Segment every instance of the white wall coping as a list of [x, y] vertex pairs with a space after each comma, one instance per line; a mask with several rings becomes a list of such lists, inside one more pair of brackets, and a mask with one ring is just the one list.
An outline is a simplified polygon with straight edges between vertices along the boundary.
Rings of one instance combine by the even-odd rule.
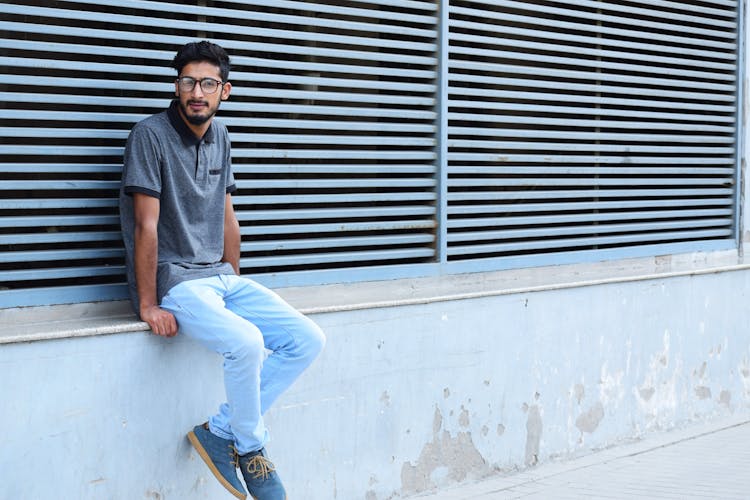
[[[380, 281], [283, 288], [275, 290], [288, 302], [305, 314], [317, 314], [414, 305], [571, 288], [749, 270], [750, 263], [735, 250], [716, 252], [683, 254], [590, 263], [517, 269], [477, 273]], [[0, 344], [20, 343], [46, 340], [149, 331], [148, 325], [135, 317], [127, 301], [18, 308], [0, 310], [0, 322], [3, 326], [0, 336]]]

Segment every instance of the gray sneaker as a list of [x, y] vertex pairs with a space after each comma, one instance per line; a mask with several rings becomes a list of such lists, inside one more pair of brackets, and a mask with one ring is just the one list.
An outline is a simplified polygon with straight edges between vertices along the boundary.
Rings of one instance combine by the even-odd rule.
[[257, 451], [248, 453], [244, 455], [239, 455], [239, 463], [241, 471], [248, 489], [250, 493], [255, 500], [286, 500], [286, 492], [272, 462], [266, 456], [265, 448]]
[[245, 500], [247, 494], [235, 471], [238, 464], [238, 456], [233, 441], [221, 438], [211, 433], [207, 423], [197, 426], [187, 434], [188, 439], [214, 475], [223, 486], [238, 499]]

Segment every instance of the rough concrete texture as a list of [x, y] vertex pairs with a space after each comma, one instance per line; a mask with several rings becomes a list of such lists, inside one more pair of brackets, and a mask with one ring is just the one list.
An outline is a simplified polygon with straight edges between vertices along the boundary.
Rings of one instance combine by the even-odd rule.
[[[353, 499], [383, 500], [403, 498], [507, 471], [581, 455], [648, 434], [723, 415], [750, 414], [750, 345], [749, 270], [430, 303], [327, 313], [313, 316], [329, 336], [325, 352], [266, 416], [273, 437], [267, 448], [287, 485], [291, 497], [310, 500]], [[0, 416], [5, 438], [0, 467], [7, 479], [0, 484], [0, 498], [179, 498], [183, 500], [221, 498], [224, 492], [189, 446], [184, 433], [215, 410], [223, 395], [219, 357], [200, 349], [186, 338], [164, 339], [140, 333], [5, 345], [0, 351], [0, 391], [9, 410]], [[30, 463], [54, 463], [42, 482]]]

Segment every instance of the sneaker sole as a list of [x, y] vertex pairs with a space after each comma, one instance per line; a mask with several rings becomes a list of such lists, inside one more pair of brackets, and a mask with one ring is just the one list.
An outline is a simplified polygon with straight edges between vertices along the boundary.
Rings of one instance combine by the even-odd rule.
[[226, 480], [218, 470], [193, 431], [189, 431], [187, 436], [191, 444], [219, 482], [232, 494], [237, 498], [241, 500], [246, 500], [246, 495], [235, 488]]

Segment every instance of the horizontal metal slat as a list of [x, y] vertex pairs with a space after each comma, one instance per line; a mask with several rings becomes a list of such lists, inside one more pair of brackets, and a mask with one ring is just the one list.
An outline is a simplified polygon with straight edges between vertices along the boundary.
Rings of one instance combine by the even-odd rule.
[[29, 281], [45, 281], [57, 279], [84, 278], [103, 276], [124, 275], [125, 271], [124, 266], [80, 266], [76, 267], [68, 267], [60, 268], [38, 269], [0, 270], [0, 282]]
[[0, 145], [0, 154], [15, 155], [54, 156], [122, 156], [124, 147], [88, 146], [52, 146], [30, 145]]
[[[329, 48], [283, 44], [249, 42], [244, 44], [243, 50], [259, 53], [268, 52], [289, 55], [297, 55], [344, 59], [351, 59], [359, 62], [366, 61], [421, 65], [429, 66], [438, 63], [434, 56], [426, 55], [414, 55], [383, 52]], [[98, 53], [102, 56], [142, 59], [157, 61], [168, 61], [175, 55], [171, 52], [142, 49], [123, 48], [110, 46], [63, 43], [51, 44], [47, 42], [23, 40], [9, 38], [0, 40], [0, 48], [22, 50], [33, 52], [72, 54], [86, 54]], [[243, 56], [234, 56], [231, 61], [236, 65], [242, 65], [251, 61]]]
[[268, 143], [279, 144], [322, 145], [339, 145], [352, 147], [359, 146], [391, 146], [414, 147], [434, 147], [436, 143], [435, 137], [403, 136], [350, 135], [318, 135], [298, 133], [294, 135], [288, 134], [268, 134], [255, 133], [251, 134], [233, 134], [232, 139], [235, 144], [242, 142], [264, 145]]
[[119, 189], [120, 185], [120, 181], [75, 180], [52, 180], [48, 181], [42, 180], [35, 180], [31, 181], [27, 180], [14, 181], [0, 180], [0, 191], [15, 190], [31, 190], [35, 191], [44, 190], [91, 190], [114, 189]]
[[0, 66], [18, 68], [29, 68], [55, 70], [68, 70], [77, 72], [86, 71], [117, 74], [126, 73], [140, 74], [147, 75], [169, 77], [174, 77], [174, 71], [166, 67], [128, 64], [121, 64], [84, 61], [73, 61], [53, 59], [40, 59], [2, 56], [0, 59]]
[[[580, 127], [600, 129], [604, 128], [623, 129], [634, 129], [643, 130], [645, 122], [649, 130], [668, 130], [676, 132], [685, 132], [691, 131], [705, 132], [734, 133], [735, 129], [734, 124], [726, 125], [699, 124], [671, 122], [652, 122], [605, 120], [588, 119], [584, 120], [571, 118], [550, 118], [543, 116], [498, 115], [474, 113], [458, 113], [449, 111], [448, 116], [449, 120], [465, 121], [483, 123], [503, 123], [560, 126], [569, 129], [573, 127]], [[0, 117], [3, 113], [0, 109]]]
[[[434, 112], [428, 110], [373, 107], [354, 107], [299, 104], [257, 103], [252, 105], [255, 112], [293, 113], [315, 115], [363, 116], [382, 117], [397, 117], [399, 112], [404, 118], [427, 119], [434, 117]], [[157, 110], [166, 108], [171, 100], [165, 98], [151, 99], [120, 97], [88, 96], [60, 94], [6, 92], [0, 92], [0, 97], [4, 102], [21, 103], [46, 103], [110, 106], [120, 108], [134, 106], [151, 107]], [[224, 111], [247, 111], [247, 103], [232, 101], [226, 101], [220, 108]], [[412, 101], [414, 107], [422, 105]]]
[[[517, 76], [511, 77], [500, 77], [487, 74], [474, 74], [450, 73], [448, 77], [450, 83], [449, 92], [459, 95], [473, 91], [478, 92], [486, 92], [490, 95], [495, 94], [501, 94], [503, 87], [523, 87], [531, 89], [550, 90], [562, 93], [569, 92], [597, 94], [622, 94], [630, 98], [637, 96], [650, 96], [661, 99], [678, 101], [693, 100], [736, 102], [736, 98], [731, 88], [727, 87], [725, 92], [693, 92], [683, 88], [672, 88], [668, 89], [660, 88], [623, 86], [602, 84], [599, 80], [591, 83], [576, 83], [568, 81], [531, 79], [522, 78]], [[474, 89], [470, 87], [454, 85], [458, 82], [470, 85], [485, 84], [490, 88], [482, 88]]]
[[635, 154], [641, 153], [687, 155], [695, 154], [710, 155], [732, 155], [736, 149], [731, 147], [719, 146], [697, 146], [691, 147], [683, 145], [674, 146], [628, 144], [624, 145], [616, 144], [582, 143], [560, 143], [527, 141], [523, 142], [515, 141], [475, 140], [451, 139], [448, 143], [448, 148], [471, 149], [490, 149], [504, 152], [517, 150], [536, 151], [540, 150], [553, 151], [557, 154], [564, 152], [582, 152], [586, 151], [606, 153]]
[[[229, 127], [276, 128], [302, 129], [309, 130], [341, 130], [354, 131], [420, 133], [425, 134], [434, 133], [436, 127], [433, 123], [401, 122], [388, 123], [384, 122], [358, 121], [347, 120], [343, 121], [286, 119], [262, 119], [247, 117], [222, 116], [217, 119]], [[142, 115], [107, 113], [100, 113], [26, 110], [7, 110], [0, 110], [0, 118], [20, 120], [24, 119], [46, 121], [81, 121], [85, 122], [98, 121], [109, 124], [113, 123], [134, 124], [148, 115]], [[61, 127], [50, 130], [57, 130], [64, 131], [71, 130], [75, 133], [85, 135], [84, 129], [70, 129]], [[104, 130], [112, 130], [119, 133], [129, 134], [129, 129], [102, 129], [88, 129], [93, 131]], [[11, 127], [18, 135], [27, 131], [22, 127]], [[237, 137], [230, 129], [230, 138]]]
[[[284, 69], [296, 71], [321, 72], [378, 76], [388, 79], [403, 78], [414, 78], [431, 79], [435, 78], [435, 71], [431, 69], [408, 69], [391, 66], [372, 66], [315, 62], [286, 61], [279, 59], [244, 58], [245, 64], [261, 68], [278, 69]], [[29, 59], [5, 56], [0, 58], [0, 64], [12, 67], [76, 71], [79, 75], [81, 71], [101, 73], [128, 74], [143, 74], [165, 77], [165, 82], [169, 76], [174, 77], [174, 72], [165, 66], [158, 66], [136, 65], [129, 63], [118, 64], [83, 61], [73, 61], [58, 59]], [[238, 71], [232, 73], [232, 79], [237, 80], [243, 80], [243, 73]], [[341, 81], [342, 87], [347, 82]]]
[[109, 139], [126, 139], [129, 133], [129, 130], [97, 129], [52, 128], [36, 127], [0, 127], [0, 137], [29, 138], [61, 138], [66, 139], [93, 138], [100, 139], [104, 138]]
[[[692, 26], [684, 25], [680, 23], [671, 24], [664, 22], [649, 21], [641, 18], [633, 18], [622, 16], [617, 16], [594, 12], [587, 12], [583, 10], [553, 7], [540, 4], [527, 4], [519, 1], [505, 0], [503, 3], [504, 7], [525, 10], [532, 10], [536, 14], [540, 13], [551, 14], [557, 17], [575, 17], [595, 21], [599, 21], [603, 24], [631, 25], [644, 32], [646, 28], [663, 31], [676, 31], [683, 35], [687, 33], [714, 38], [734, 38], [733, 34], [721, 30], [701, 28]], [[494, 5], [493, 0], [475, 0], [475, 3]], [[578, 4], [579, 0], [566, 1], [566, 6]], [[592, 10], [602, 8], [603, 4], [596, 2], [597, 6], [591, 6]], [[727, 24], [726, 29], [731, 29], [731, 24]]]
[[[234, 174], [301, 174], [305, 175], [322, 173], [333, 174], [435, 174], [436, 166], [432, 164], [355, 164], [349, 165], [331, 164], [237, 164], [232, 166]], [[0, 173], [3, 168], [0, 164]]]
[[576, 175], [583, 176], [606, 175], [678, 175], [682, 177], [691, 178], [698, 175], [723, 176], [730, 177], [735, 173], [735, 165], [731, 165], [715, 167], [668, 167], [656, 166], [636, 167], [624, 164], [614, 166], [592, 165], [531, 166], [493, 166], [481, 165], [462, 165], [458, 166], [452, 165], [448, 167], [449, 176], [460, 175], [464, 176], [479, 175], [534, 175], [565, 176]]
[[[366, 9], [316, 3], [271, 0], [264, 2], [241, 2], [242, 8], [232, 9], [209, 6], [196, 6], [184, 4], [180, 5], [180, 12], [201, 15], [248, 20], [265, 20], [278, 23], [290, 23], [289, 19], [299, 17], [286, 15], [282, 17], [261, 17], [262, 15], [271, 16], [281, 16], [277, 14], [267, 14], [249, 9], [250, 6], [283, 8], [291, 10], [359, 17], [427, 24], [436, 24], [435, 16], [418, 15], [401, 12], [391, 12], [386, 10]], [[175, 4], [156, 1], [128, 0], [76, 0], [76, 3], [99, 5], [146, 10], [161, 12], [173, 12]]]
[[[486, 24], [480, 22], [451, 19], [450, 28], [461, 28], [471, 30], [471, 34], [451, 30], [449, 36], [452, 41], [472, 42], [477, 43], [484, 39], [519, 37], [556, 41], [565, 45], [556, 50], [566, 50], [568, 46], [583, 44], [599, 47], [617, 47], [629, 52], [640, 52], [675, 54], [684, 58], [703, 59], [736, 60], [734, 43], [720, 42], [715, 51], [704, 50], [703, 46], [699, 48], [685, 47], [686, 44], [695, 44], [695, 39], [664, 34], [655, 40], [651, 36], [648, 42], [638, 42], [633, 40], [647, 37], [642, 31], [613, 28], [606, 26], [568, 22], [560, 20], [501, 13], [450, 6], [450, 13], [474, 17], [479, 20], [496, 19], [503, 23], [493, 23], [490, 31]], [[550, 30], [519, 27], [519, 24], [542, 26], [555, 29]], [[488, 35], [474, 34], [488, 32]], [[615, 34], [619, 36], [606, 36]], [[712, 41], [708, 41], [710, 47]]]
[[[328, 77], [316, 77], [301, 75], [286, 75], [263, 73], [249, 73], [236, 70], [232, 71], [230, 80], [236, 84], [233, 88], [233, 95], [250, 96], [259, 95], [262, 90], [254, 86], [244, 87], [248, 83], [271, 83], [275, 84], [284, 83], [299, 85], [333, 87], [387, 90], [406, 93], [412, 92], [427, 93], [433, 93], [436, 88], [435, 84], [408, 82], [388, 81], [369, 79], [336, 78]], [[173, 88], [171, 78], [175, 74], [164, 71], [164, 82], [155, 82], [128, 80], [81, 78], [66, 76], [44, 76], [36, 75], [31, 81], [26, 75], [3, 75], [4, 81], [29, 87], [38, 86], [46, 86], [69, 87], [74, 89], [87, 88], [100, 88], [125, 90], [166, 91], [172, 92]]]
[[116, 199], [110, 198], [63, 198], [43, 199], [38, 198], [34, 199], [0, 199], [0, 209], [10, 209], [14, 210], [19, 209], [25, 210], [34, 209], [56, 209], [60, 208], [71, 209], [89, 209], [117, 207], [118, 203]]
[[434, 237], [427, 234], [415, 234], [411, 235], [369, 236], [364, 237], [330, 238], [253, 241], [241, 245], [241, 252], [258, 252], [304, 250], [318, 250], [340, 248], [389, 246], [430, 244], [434, 241]]
[[101, 249], [70, 249], [48, 250], [15, 251], [5, 252], [0, 252], [0, 262], [5, 263], [14, 263], [44, 261], [60, 261], [113, 258], [123, 258], [125, 249], [117, 248]]
[[[710, 16], [726, 17], [735, 18], [737, 3], [732, 0], [721, 0], [714, 2], [718, 5], [722, 5], [730, 9], [722, 9], [707, 7], [693, 3], [676, 2], [660, 0], [628, 0], [630, 3], [643, 4], [655, 9], [666, 9], [681, 10], [686, 9], [695, 14], [704, 14]], [[707, 1], [711, 4], [711, 0]]]
[[21, 244], [35, 244], [75, 242], [75, 243], [99, 241], [121, 241], [121, 231], [79, 231], [77, 232], [30, 233], [0, 234], [0, 245]]
[[[5, 25], [8, 31], [53, 35], [60, 35], [62, 31], [66, 35], [86, 39], [90, 38], [142, 42], [152, 42], [157, 44], [168, 43], [178, 46], [194, 41], [195, 37], [172, 35], [161, 33], [150, 33], [140, 29], [136, 31], [119, 31], [115, 23], [110, 24], [112, 29], [103, 30], [90, 27], [60, 26], [48, 24], [38, 24], [15, 22], [9, 22]], [[381, 38], [371, 38], [348, 35], [339, 35], [331, 33], [320, 33], [312, 31], [297, 31], [258, 27], [253, 27], [253, 34], [260, 38], [267, 40], [276, 39], [288, 39], [304, 41], [314, 43], [334, 43], [351, 46], [378, 47], [395, 50], [403, 47], [403, 41]], [[246, 46], [246, 40], [234, 40], [230, 38], [221, 40], [221, 45], [228, 50], [243, 50]], [[421, 42], [410, 40], [410, 49], [417, 51], [429, 51], [434, 50], [434, 46], [430, 43]], [[246, 29], [234, 29], [233, 34], [246, 34]], [[2, 4], [0, 4], [0, 12], [2, 12]]]
[[119, 123], [133, 124], [145, 118], [150, 115], [145, 114], [88, 112], [63, 111], [26, 110], [22, 109], [0, 109], [0, 119], [30, 120], [51, 121], [62, 121], [68, 123], [77, 121], [90, 122], [94, 121], [98, 122]]
[[[725, 113], [732, 113], [737, 108], [733, 99], [725, 104], [715, 104], [708, 102], [697, 102], [685, 101], [686, 97], [681, 93], [675, 92], [672, 98], [658, 99], [637, 99], [632, 97], [624, 98], [602, 97], [598, 91], [592, 95], [566, 94], [559, 90], [555, 92], [523, 91], [514, 91], [502, 89], [493, 89], [456, 87], [449, 87], [450, 100], [459, 102], [465, 96], [486, 98], [490, 102], [497, 99], [510, 100], [508, 99], [541, 101], [544, 106], [547, 100], [556, 104], [562, 103], [591, 104], [610, 107], [619, 106], [650, 108], [666, 108], [670, 109], [711, 111]], [[712, 98], [717, 99], [720, 95]]]
[[[475, 46], [451, 45], [450, 54], [501, 60], [516, 59], [524, 61], [536, 61], [569, 66], [600, 68], [605, 68], [618, 71], [663, 74], [674, 74], [678, 76], [700, 78], [710, 75], [711, 79], [730, 80], [735, 65], [729, 63], [684, 59], [639, 53], [631, 53], [587, 47], [578, 47], [559, 44], [485, 37], [470, 37], [465, 36], [460, 39], [477, 43], [482, 42], [485, 47], [490, 45], [501, 46], [505, 48], [482, 48]], [[637, 60], [640, 64], [614, 62], [608, 59], [623, 60]], [[683, 66], [700, 67], [702, 71], [674, 68]], [[538, 54], [527, 51], [534, 49], [542, 52]], [[543, 55], [546, 51], [557, 55]], [[460, 23], [466, 25], [472, 23]], [[586, 57], [574, 57], [578, 55]]]
[[732, 209], [728, 208], [715, 208], [710, 209], [672, 210], [648, 210], [621, 212], [590, 212], [569, 214], [535, 215], [471, 218], [450, 218], [447, 222], [448, 231], [457, 231], [463, 229], [483, 227], [538, 226], [553, 224], [603, 223], [624, 220], [629, 221], [641, 219], [647, 220], [664, 219], [673, 219], [690, 220], [699, 218], [724, 216], [725, 220], [731, 222]]
[[450, 177], [448, 181], [448, 187], [454, 189], [472, 187], [521, 187], [525, 188], [546, 187], [591, 186], [611, 187], [616, 186], [682, 186], [686, 187], [693, 186], [723, 186], [732, 185], [731, 177], [679, 177], [667, 178], [635, 177], [629, 177], [579, 178], [562, 178], [558, 177], [544, 178], [496, 178], [484, 177], [472, 178]]
[[[708, 114], [680, 112], [648, 111], [635, 109], [588, 107], [562, 106], [558, 105], [541, 107], [537, 104], [523, 104], [503, 102], [473, 101], [468, 101], [449, 99], [448, 104], [449, 108], [478, 109], [484, 111], [490, 110], [504, 112], [520, 111], [525, 112], [552, 114], [557, 113], [596, 116], [636, 118], [640, 121], [649, 119], [731, 123], [735, 120], [731, 114], [735, 109], [729, 107], [720, 107], [722, 112], [728, 114], [724, 116], [717, 114]], [[679, 104], [675, 104], [675, 108], [680, 109]]]
[[120, 218], [116, 215], [55, 215], [49, 214], [41, 216], [36, 215], [12, 216], [4, 216], [0, 217], [0, 227], [11, 227], [18, 228], [25, 227], [29, 228], [34, 227], [68, 227], [102, 225], [120, 225]]
[[[448, 202], [471, 201], [498, 201], [503, 200], [538, 199], [568, 199], [581, 198], [585, 199], [596, 198], [648, 198], [689, 197], [693, 199], [711, 196], [718, 197], [730, 197], [734, 194], [732, 189], [710, 188], [677, 189], [639, 189], [634, 187], [629, 189], [550, 190], [516, 191], [448, 192]], [[683, 203], [688, 206], [692, 200], [684, 199]]]
[[346, 160], [394, 160], [398, 161], [413, 160], [421, 161], [434, 159], [436, 155], [431, 151], [416, 151], [352, 150], [321, 150], [313, 149], [309, 150], [293, 149], [250, 149], [234, 148], [232, 154], [233, 158], [261, 158], [306, 159], [329, 160], [333, 159]]
[[[649, 85], [690, 89], [698, 89], [713, 90], [723, 92], [733, 92], [733, 86], [728, 84], [710, 82], [699, 80], [692, 80], [673, 78], [662, 78], [604, 72], [572, 70], [568, 69], [559, 69], [552, 66], [527, 66], [516, 64], [498, 64], [451, 59], [448, 63], [449, 70], [475, 71], [481, 74], [494, 73], [525, 75], [531, 75], [556, 79], [574, 79], [599, 81], [613, 83], [622, 83], [636, 85]], [[734, 82], [734, 76], [726, 79]]]
[[437, 222], [429, 218], [424, 220], [386, 221], [352, 222], [338, 222], [307, 224], [281, 224], [252, 226], [241, 226], [241, 234], [254, 236], [265, 235], [323, 233], [332, 233], [378, 231], [396, 231], [434, 229]]
[[436, 207], [428, 205], [404, 205], [395, 207], [356, 207], [319, 209], [269, 210], [244, 210], [235, 212], [240, 222], [247, 221], [253, 222], [264, 221], [280, 221], [287, 220], [291, 221], [329, 219], [359, 219], [388, 218], [409, 216], [414, 217], [434, 216], [436, 212]]
[[[273, 0], [269, 2], [268, 0], [225, 0], [231, 3], [239, 4], [244, 7], [248, 5], [255, 5], [264, 7], [270, 5], [279, 8], [306, 10], [325, 12], [330, 12], [331, 7], [326, 8], [326, 4], [316, 4], [313, 6], [306, 2], [301, 2], [286, 0]], [[361, 0], [359, 3], [369, 4], [379, 6], [385, 6], [396, 7], [400, 9], [409, 9], [422, 10], [434, 12], [438, 9], [434, 2], [430, 2], [407, 0]], [[334, 7], [338, 9], [341, 7]]]
[[701, 24], [714, 26], [728, 29], [732, 29], [736, 26], [734, 22], [693, 15], [691, 15], [696, 12], [691, 4], [683, 5], [681, 9], [685, 12], [690, 12], [691, 14], [685, 14], [668, 10], [659, 10], [652, 8], [648, 9], [621, 3], [619, 4], [600, 1], [582, 0], [550, 0], [555, 3], [561, 3], [567, 6], [575, 5], [599, 11], [607, 11], [615, 13], [636, 15], [638, 18], [624, 17], [628, 20], [637, 23], [642, 20], [642, 17], [653, 17], [662, 20], [671, 20], [680, 25], [684, 23]]
[[509, 229], [482, 231], [452, 231], [448, 233], [448, 243], [467, 242], [477, 242], [493, 240], [501, 240], [547, 238], [551, 239], [562, 236], [566, 236], [636, 232], [661, 231], [679, 229], [695, 229], [700, 228], [728, 226], [732, 223], [731, 219], [702, 219], [667, 221], [627, 223], [605, 224], [593, 224], [573, 226], [566, 226], [539, 228]]
[[573, 140], [593, 142], [597, 141], [605, 143], [614, 142], [628, 142], [647, 143], [651, 142], [703, 144], [707, 143], [734, 144], [734, 137], [729, 135], [664, 134], [645, 131], [640, 133], [612, 132], [599, 132], [587, 131], [583, 132], [563, 130], [536, 130], [501, 128], [484, 128], [452, 126], [449, 129], [449, 137], [468, 136], [509, 137], [523, 139], [556, 139]]
[[449, 216], [466, 215], [548, 212], [560, 212], [606, 210], [633, 210], [650, 209], [657, 210], [673, 208], [698, 207], [712, 207], [717, 206], [732, 207], [734, 201], [730, 198], [697, 198], [686, 200], [682, 198], [666, 199], [647, 198], [639, 200], [622, 200], [610, 201], [606, 200], [586, 201], [571, 199], [564, 202], [556, 201], [529, 203], [512, 200], [514, 203], [496, 204], [450, 205], [448, 209]]
[[480, 254], [502, 253], [550, 249], [590, 247], [605, 245], [612, 245], [643, 244], [647, 242], [662, 241], [691, 240], [713, 238], [726, 238], [731, 236], [731, 229], [719, 230], [706, 230], [684, 231], [650, 234], [640, 234], [600, 237], [572, 238], [559, 240], [551, 239], [542, 241], [520, 242], [501, 244], [452, 246], [448, 246], [448, 253], [450, 257]]
[[[27, 16], [35, 16], [112, 24], [122, 24], [155, 28], [164, 28], [234, 34], [246, 34], [246, 27], [242, 24], [230, 24], [189, 21], [172, 18], [139, 16], [119, 14], [115, 13], [41, 7], [0, 4], [0, 13], [17, 14]], [[320, 27], [367, 32], [424, 37], [428, 38], [436, 36], [434, 30], [406, 26], [369, 23], [304, 16], [293, 16], [253, 11], [249, 13], [238, 10], [233, 10], [225, 12], [233, 19], [244, 15], [253, 20], [292, 25]], [[205, 13], [210, 16], [216, 16], [219, 9], [212, 7]], [[172, 12], [175, 4], [164, 4], [170, 7], [163, 12]], [[144, 2], [143, 6], [149, 6], [155, 2]], [[180, 8], [189, 8], [185, 4]]]
[[[426, 192], [410, 192], [406, 193], [388, 192], [386, 193], [358, 193], [336, 194], [321, 194], [301, 195], [297, 194], [283, 195], [256, 195], [250, 196], [240, 195], [232, 197], [235, 206], [242, 205], [269, 205], [280, 204], [284, 205], [295, 204], [322, 204], [330, 206], [337, 203], [348, 204], [356, 203], [395, 202], [411, 202], [422, 201], [427, 202], [436, 200], [436, 193]], [[4, 201], [0, 200], [0, 209]]]
[[103, 173], [116, 173], [121, 171], [121, 164], [76, 163], [0, 163], [0, 172], [7, 173]]
[[496, 153], [456, 153], [448, 152], [448, 161], [482, 162], [480, 161], [511, 163], [509, 162], [530, 163], [556, 163], [565, 164], [576, 163], [581, 164], [585, 163], [596, 164], [639, 164], [672, 165], [676, 164], [691, 165], [718, 164], [726, 164], [735, 161], [731, 158], [697, 157], [672, 157], [668, 156], [660, 157], [632, 156], [590, 156], [547, 154], [531, 155]]
[[339, 263], [346, 267], [350, 267], [352, 263], [361, 262], [372, 262], [393, 260], [420, 259], [434, 256], [434, 250], [427, 248], [413, 248], [411, 249], [379, 249], [375, 251], [361, 251], [340, 253], [336, 252], [330, 253], [319, 253], [291, 256], [279, 255], [271, 257], [253, 257], [240, 259], [240, 265], [244, 268], [295, 266], [303, 266], [319, 264], [328, 264]]
[[386, 178], [374, 179], [350, 178], [352, 179], [259, 179], [237, 180], [235, 185], [240, 189], [346, 189], [372, 189], [381, 188], [385, 189], [408, 188], [415, 188], [426, 189], [434, 187], [437, 181], [431, 178], [419, 179]]
[[410, 95], [395, 95], [375, 93], [376, 94], [334, 92], [324, 91], [304, 91], [292, 90], [233, 87], [233, 96], [263, 98], [308, 100], [323, 101], [332, 101], [336, 103], [361, 103], [384, 104], [406, 106], [435, 106], [435, 98]]

